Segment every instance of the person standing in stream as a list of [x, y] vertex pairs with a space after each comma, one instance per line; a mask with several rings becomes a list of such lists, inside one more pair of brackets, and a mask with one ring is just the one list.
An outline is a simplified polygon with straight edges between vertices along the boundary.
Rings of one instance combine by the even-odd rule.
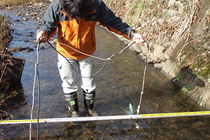
[[[80, 85], [83, 90], [84, 101], [84, 105], [86, 110], [89, 115], [94, 116], [99, 116], [93, 109], [95, 100], [96, 90], [96, 84], [93, 76], [94, 62], [94, 58], [87, 56], [93, 54], [96, 49], [95, 30], [96, 23], [98, 22], [109, 30], [123, 36], [128, 39], [131, 39], [137, 43], [145, 43], [144, 39], [141, 34], [135, 33], [135, 30], [131, 28], [128, 24], [122, 22], [120, 18], [115, 16], [115, 15], [105, 4], [102, 0], [54, 0], [49, 6], [43, 18], [41, 27], [37, 32], [37, 40], [44, 43], [53, 36], [57, 30], [57, 51], [61, 54], [58, 54], [58, 67], [61, 79], [62, 79], [62, 86], [66, 102], [67, 102], [69, 110], [72, 112], [72, 117], [79, 117], [79, 108], [78, 104], [77, 95], [78, 87], [76, 79], [76, 72], [75, 70], [78, 66], [79, 73], [81, 74], [80, 81]], [[75, 50], [88, 54], [89, 55], [85, 55], [80, 53]], [[68, 61], [63, 57], [64, 55], [68, 60]], [[70, 66], [69, 61], [71, 64]]]

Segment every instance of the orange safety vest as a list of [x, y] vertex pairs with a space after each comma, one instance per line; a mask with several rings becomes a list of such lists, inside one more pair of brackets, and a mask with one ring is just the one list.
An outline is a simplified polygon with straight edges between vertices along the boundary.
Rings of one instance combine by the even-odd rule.
[[57, 46], [57, 50], [63, 55], [68, 58], [73, 58], [71, 59], [80, 60], [89, 56], [79, 53], [69, 47], [71, 47], [79, 51], [89, 55], [92, 55], [96, 49], [95, 30], [95, 26], [97, 22], [98, 22], [105, 27], [107, 27], [109, 30], [121, 35], [129, 39], [134, 30], [125, 23], [123, 23], [121, 19], [115, 16], [111, 10], [105, 5], [103, 1], [99, 0], [92, 0], [92, 5], [89, 11], [84, 18], [82, 18], [78, 21], [75, 19], [70, 19], [68, 15], [63, 11], [59, 3], [59, 0], [55, 0], [49, 6], [47, 11], [44, 16], [42, 24], [39, 30], [45, 30], [48, 35], [48, 38], [51, 38], [55, 33], [58, 28]]

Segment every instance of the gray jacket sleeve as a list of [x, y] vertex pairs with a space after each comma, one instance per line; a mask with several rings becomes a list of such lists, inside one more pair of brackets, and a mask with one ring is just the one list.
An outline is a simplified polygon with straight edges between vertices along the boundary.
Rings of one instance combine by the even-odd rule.
[[40, 31], [44, 31], [44, 30], [48, 33], [48, 37], [51, 36], [53, 36], [55, 34], [57, 27], [58, 22], [59, 24], [59, 16], [60, 12], [59, 11], [61, 7], [60, 6], [58, 0], [54, 0], [49, 6], [42, 20], [42, 24], [39, 30]]
[[99, 3], [96, 5], [99, 5], [96, 10], [100, 11], [99, 14], [100, 24], [108, 28], [109, 30], [121, 35], [125, 35], [123, 36], [129, 39], [131, 35], [131, 31], [135, 32], [135, 30], [131, 28], [128, 24], [122, 22], [122, 20], [118, 17], [116, 17], [116, 16], [106, 5], [102, 0], [96, 0], [94, 1]]

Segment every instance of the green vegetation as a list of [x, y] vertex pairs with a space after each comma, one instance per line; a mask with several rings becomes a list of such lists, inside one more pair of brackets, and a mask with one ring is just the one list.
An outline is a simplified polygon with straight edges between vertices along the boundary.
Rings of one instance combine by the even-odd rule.
[[209, 84], [210, 82], [210, 77], [209, 75], [208, 82]]
[[182, 87], [182, 91], [186, 94], [187, 92], [188, 91], [192, 89], [190, 85], [185, 85], [183, 89]]
[[182, 78], [181, 73], [177, 73], [179, 74], [175, 77], [176, 80], [180, 80]]
[[198, 102], [199, 104], [199, 106], [204, 107], [206, 104], [206, 102]]
[[185, 48], [183, 52], [184, 55], [186, 55], [186, 59], [182, 62], [182, 65], [190, 64], [190, 67], [193, 71], [195, 73], [198, 75], [200, 75], [206, 79], [210, 76], [210, 65], [209, 54], [209, 50], [206, 48], [204, 46], [209, 43], [209, 36], [204, 36], [203, 38], [199, 38], [195, 40], [192, 40]]
[[133, 108], [131, 103], [129, 103], [129, 110], [125, 110], [125, 113], [128, 115], [134, 115]]

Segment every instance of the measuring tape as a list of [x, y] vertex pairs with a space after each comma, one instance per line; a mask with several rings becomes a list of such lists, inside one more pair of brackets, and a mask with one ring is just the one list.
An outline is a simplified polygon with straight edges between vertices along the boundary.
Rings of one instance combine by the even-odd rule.
[[[39, 119], [39, 123], [45, 123], [62, 122], [71, 122], [88, 121], [101, 121], [110, 120], [114, 120], [139, 119], [144, 119], [157, 118], [174, 117], [180, 117], [197, 116], [201, 116], [210, 115], [210, 111], [200, 111], [198, 112], [186, 112], [168, 113], [162, 113], [148, 114], [130, 115], [126, 115], [110, 116], [106, 116], [88, 117], [83, 117], [59, 118], [53, 118]], [[24, 124], [31, 123], [31, 120], [2, 120], [1, 119], [0, 124]], [[33, 123], [37, 123], [37, 119], [33, 119], [32, 122]]]

